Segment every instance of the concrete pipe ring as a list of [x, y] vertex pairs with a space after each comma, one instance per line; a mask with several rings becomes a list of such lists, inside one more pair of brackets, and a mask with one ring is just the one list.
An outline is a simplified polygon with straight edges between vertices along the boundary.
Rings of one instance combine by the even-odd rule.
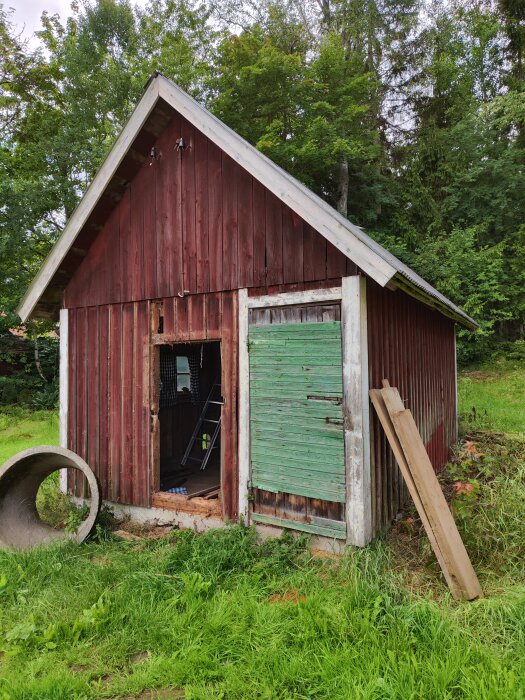
[[[92, 531], [100, 509], [101, 499], [99, 486], [95, 474], [84, 460], [68, 449], [54, 446], [40, 446], [22, 451], [7, 461], [0, 469], [0, 547], [20, 549], [26, 549], [57, 540], [72, 540], [80, 543], [84, 541]], [[76, 531], [69, 533], [64, 530], [55, 529], [42, 521], [37, 510], [36, 501], [38, 490], [44, 479], [52, 473], [65, 468], [78, 470], [86, 477], [91, 494], [89, 514]]]

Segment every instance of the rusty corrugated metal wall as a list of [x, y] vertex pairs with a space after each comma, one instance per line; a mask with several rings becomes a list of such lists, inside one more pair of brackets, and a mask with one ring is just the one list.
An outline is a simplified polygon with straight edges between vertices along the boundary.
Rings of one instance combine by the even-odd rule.
[[[400, 291], [392, 292], [367, 279], [367, 291], [369, 382], [371, 388], [380, 388], [382, 379], [387, 378], [391, 385], [398, 388], [407, 408], [412, 411], [435, 470], [439, 471], [447, 462], [451, 445], [457, 440], [456, 411], [456, 369], [454, 323], [439, 313], [430, 309]], [[372, 512], [375, 529], [380, 530], [388, 526], [407, 498], [407, 491], [377, 417], [371, 407]]]

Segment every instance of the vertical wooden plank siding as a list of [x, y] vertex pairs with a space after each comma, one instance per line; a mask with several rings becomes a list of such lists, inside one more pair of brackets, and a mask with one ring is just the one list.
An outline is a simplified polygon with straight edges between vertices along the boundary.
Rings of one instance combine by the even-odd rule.
[[[67, 419], [68, 423], [67, 432], [67, 447], [75, 452], [77, 451], [76, 438], [77, 418], [76, 369], [77, 362], [76, 353], [77, 336], [76, 331], [76, 324], [77, 310], [72, 310], [68, 312], [68, 410]], [[68, 470], [67, 481], [67, 489], [71, 491], [74, 487], [74, 474], [72, 470]]]
[[195, 211], [196, 243], [196, 291], [200, 293], [210, 290], [209, 233], [209, 205], [208, 196], [209, 186], [207, 162], [208, 158], [208, 140], [198, 130], [194, 130], [194, 136], [195, 150], [199, 155], [206, 167], [195, 167]]
[[[381, 379], [388, 378], [392, 386], [398, 387], [406, 405], [412, 412], [435, 470], [439, 471], [448, 461], [450, 446], [457, 440], [455, 405], [455, 370], [454, 323], [403, 293], [387, 291], [368, 278], [367, 284], [369, 379], [370, 387], [381, 388]], [[407, 498], [407, 491], [393, 456], [374, 411], [370, 411], [371, 435], [371, 457], [374, 482], [373, 495], [373, 530], [381, 530], [388, 526]]]
[[[149, 367], [144, 354], [149, 351], [149, 302], [136, 302], [123, 305], [119, 304], [70, 310], [68, 341], [69, 348], [68, 401], [68, 447], [78, 453], [94, 470], [101, 483], [103, 498], [117, 502], [149, 505], [149, 405], [145, 398]], [[67, 487], [78, 495], [82, 495], [82, 482], [76, 481], [70, 476]]]
[[69, 362], [69, 353], [68, 349], [69, 341], [68, 318], [68, 309], [60, 309], [60, 354], [59, 377], [59, 443], [61, 447], [67, 447], [68, 437], [68, 409], [69, 395], [68, 384]]
[[[109, 325], [110, 307], [106, 305], [99, 307], [99, 373], [98, 381], [99, 389], [98, 438], [98, 463], [95, 468], [101, 484], [103, 494], [109, 494], [109, 479], [108, 460], [110, 435], [109, 426], [109, 386], [110, 346]], [[91, 379], [96, 382], [96, 377]]]
[[[183, 294], [226, 291], [246, 287], [273, 286], [339, 278], [345, 274], [346, 259], [299, 216], [245, 172], [237, 162], [225, 154], [179, 115], [175, 115], [155, 144], [155, 155], [141, 166], [92, 244], [65, 291], [64, 306], [71, 308], [171, 297]], [[176, 140], [182, 136], [187, 146], [183, 151], [176, 150]]]
[[[87, 387], [88, 383], [87, 366], [87, 361], [88, 355], [87, 348], [88, 340], [87, 317], [87, 309], [79, 309], [77, 317], [77, 372], [78, 376], [77, 399], [77, 421], [76, 428], [77, 438], [76, 442], [77, 446], [77, 452], [83, 459], [87, 459], [87, 437], [89, 428], [88, 423], [87, 405], [88, 399]], [[83, 475], [77, 470], [74, 471], [75, 492], [78, 496], [83, 495]]]
[[196, 229], [196, 198], [195, 175], [195, 161], [196, 155], [194, 129], [185, 119], [181, 126], [181, 135], [187, 148], [178, 152], [178, 166], [180, 170], [181, 186], [181, 204], [180, 209], [181, 217], [180, 221], [182, 230], [182, 247], [176, 246], [174, 252], [176, 260], [182, 260], [183, 274], [183, 283], [179, 292], [195, 293], [197, 289], [197, 252]]
[[249, 329], [250, 387], [250, 418], [252, 483], [256, 488], [344, 503], [346, 499], [344, 445], [343, 437], [341, 325], [339, 321], [325, 322], [274, 323], [267, 325], [251, 325]]
[[238, 500], [237, 496], [238, 480], [238, 455], [237, 442], [238, 438], [237, 423], [238, 356], [238, 292], [223, 293], [221, 322], [222, 328], [221, 358], [222, 370], [222, 390], [224, 402], [221, 427], [221, 480], [223, 511], [223, 516], [228, 519], [236, 519], [238, 515]]
[[223, 251], [223, 225], [222, 220], [223, 216], [222, 201], [222, 161], [220, 149], [209, 140], [207, 146], [207, 163], [199, 163], [199, 169], [207, 168], [208, 182], [208, 205], [209, 217], [208, 221], [209, 255], [209, 288], [213, 291], [219, 291], [223, 289], [223, 273], [222, 269]]
[[142, 273], [144, 280], [144, 299], [150, 299], [155, 298], [157, 294], [157, 256], [156, 195], [158, 171], [151, 162], [144, 166], [145, 175], [143, 186], [140, 190], [134, 193], [134, 198], [142, 198], [143, 220], [143, 268]]
[[229, 290], [237, 287], [238, 273], [238, 222], [237, 215], [238, 181], [236, 165], [230, 157], [222, 153], [222, 222], [223, 226], [222, 235], [222, 270], [223, 288]]
[[86, 338], [87, 352], [86, 372], [87, 422], [86, 462], [96, 469], [99, 464], [99, 426], [100, 402], [98, 377], [100, 376], [100, 365], [99, 354], [100, 350], [99, 307], [88, 307], [87, 312]]
[[[150, 450], [152, 441], [150, 413], [150, 377], [152, 357], [149, 301], [68, 310], [68, 397], [67, 446], [85, 459], [99, 477], [104, 499], [148, 507], [152, 490], [159, 487], [152, 481]], [[164, 309], [171, 307], [171, 331], [175, 342], [220, 340], [222, 353], [223, 435], [221, 442], [224, 518], [235, 519], [238, 513], [237, 482], [237, 433], [238, 329], [237, 291], [218, 294], [214, 293], [162, 300]], [[78, 495], [82, 495], [82, 483], [71, 473], [67, 487]]]
[[[334, 367], [319, 363], [315, 348], [325, 351], [327, 343], [313, 340], [317, 335], [330, 332], [330, 326], [340, 326], [342, 308], [337, 304], [330, 303], [313, 306], [300, 306], [309, 296], [308, 292], [281, 296], [272, 303], [266, 294], [255, 300], [252, 309], [247, 290], [241, 290], [239, 304], [239, 389], [242, 393], [239, 400], [239, 418], [241, 422], [239, 436], [240, 483], [239, 500], [241, 514], [247, 510], [246, 495], [243, 485], [250, 474], [250, 461], [253, 475], [252, 504], [248, 511], [252, 521], [344, 539], [347, 531], [345, 519], [346, 484], [343, 450], [343, 416], [340, 403], [342, 394], [341, 359], [341, 335], [339, 329], [336, 353], [339, 358], [339, 368], [333, 377]], [[310, 454], [302, 452], [313, 441], [314, 447], [320, 436], [336, 438], [338, 431], [340, 444], [339, 467], [331, 454], [324, 454], [312, 462]], [[274, 421], [274, 404], [281, 406], [277, 411], [299, 411], [299, 420]], [[334, 470], [339, 482], [338, 500], [327, 500], [326, 486], [334, 479]], [[261, 376], [282, 361], [286, 372], [277, 371], [271, 383], [261, 382]], [[293, 445], [292, 455], [287, 457], [286, 464], [275, 472], [279, 450], [286, 450], [288, 445]], [[327, 406], [326, 396], [335, 379], [339, 386], [339, 396], [334, 399], [335, 406]], [[271, 398], [272, 412], [258, 416], [259, 404], [267, 393]], [[325, 422], [327, 410], [336, 412], [332, 426], [330, 418], [324, 429], [314, 418], [320, 410]], [[264, 351], [266, 335], [271, 340], [275, 333], [277, 345], [267, 356]], [[283, 405], [272, 396], [285, 382], [286, 398]], [[307, 352], [308, 360], [295, 367], [297, 353]], [[306, 401], [297, 403], [297, 393], [302, 394], [306, 381]], [[282, 343], [292, 343], [282, 357], [278, 350]], [[259, 451], [256, 443], [268, 439], [267, 449]], [[255, 338], [250, 344], [249, 353], [247, 340], [251, 330]], [[269, 471], [259, 473], [262, 464], [270, 464]], [[322, 397], [316, 394], [320, 380], [322, 385]], [[256, 395], [250, 403], [248, 412], [248, 393]], [[307, 421], [311, 423], [305, 431], [300, 429]], [[296, 341], [299, 335], [302, 339], [298, 349]], [[296, 306], [281, 306], [285, 301]], [[285, 339], [291, 331], [294, 339]], [[279, 483], [271, 483], [273, 475]], [[330, 492], [327, 497], [334, 498], [334, 492]], [[255, 423], [250, 429], [250, 424], [255, 417]], [[262, 341], [263, 347], [255, 347]], [[333, 288], [328, 295], [334, 296]], [[316, 398], [321, 400], [318, 407]]]

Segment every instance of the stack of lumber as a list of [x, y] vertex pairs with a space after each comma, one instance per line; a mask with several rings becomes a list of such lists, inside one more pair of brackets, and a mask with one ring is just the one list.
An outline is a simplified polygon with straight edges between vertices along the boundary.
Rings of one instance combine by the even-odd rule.
[[438, 481], [415, 422], [410, 410], [406, 409], [397, 389], [390, 386], [388, 380], [383, 380], [383, 389], [372, 389], [369, 393], [373, 404], [415, 505], [454, 599], [472, 600], [484, 595]]

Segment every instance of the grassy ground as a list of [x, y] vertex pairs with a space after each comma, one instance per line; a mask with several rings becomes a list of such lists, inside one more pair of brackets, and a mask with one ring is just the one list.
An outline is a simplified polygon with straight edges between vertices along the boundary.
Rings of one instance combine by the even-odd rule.
[[503, 362], [465, 371], [460, 374], [458, 384], [458, 393], [459, 407], [466, 430], [473, 425], [483, 429], [508, 433], [525, 433], [525, 368], [522, 362]]
[[58, 419], [55, 411], [31, 411], [21, 408], [12, 408], [8, 410], [0, 408], [0, 465], [11, 456], [27, 448], [40, 445], [58, 445]]
[[[409, 512], [386, 539], [339, 559], [312, 557], [299, 537], [258, 544], [252, 531], [236, 527], [199, 536], [190, 531], [173, 531], [162, 536], [125, 543], [99, 532], [100, 539], [81, 546], [50, 547], [25, 553], [0, 552], [0, 700], [118, 698], [260, 699], [423, 700], [443, 699], [514, 700], [525, 698], [525, 440], [517, 436], [476, 432], [487, 420], [479, 410], [467, 425], [470, 437], [459, 449], [442, 482], [487, 597], [473, 603], [452, 602], [417, 519]], [[475, 386], [478, 405], [492, 407], [482, 388], [493, 391], [494, 382], [469, 372], [468, 381]], [[497, 370], [498, 400], [514, 393], [512, 374]], [[499, 434], [510, 429], [507, 416], [492, 415], [491, 429]], [[523, 424], [524, 405], [514, 415]], [[470, 413], [471, 392], [462, 412]]]

